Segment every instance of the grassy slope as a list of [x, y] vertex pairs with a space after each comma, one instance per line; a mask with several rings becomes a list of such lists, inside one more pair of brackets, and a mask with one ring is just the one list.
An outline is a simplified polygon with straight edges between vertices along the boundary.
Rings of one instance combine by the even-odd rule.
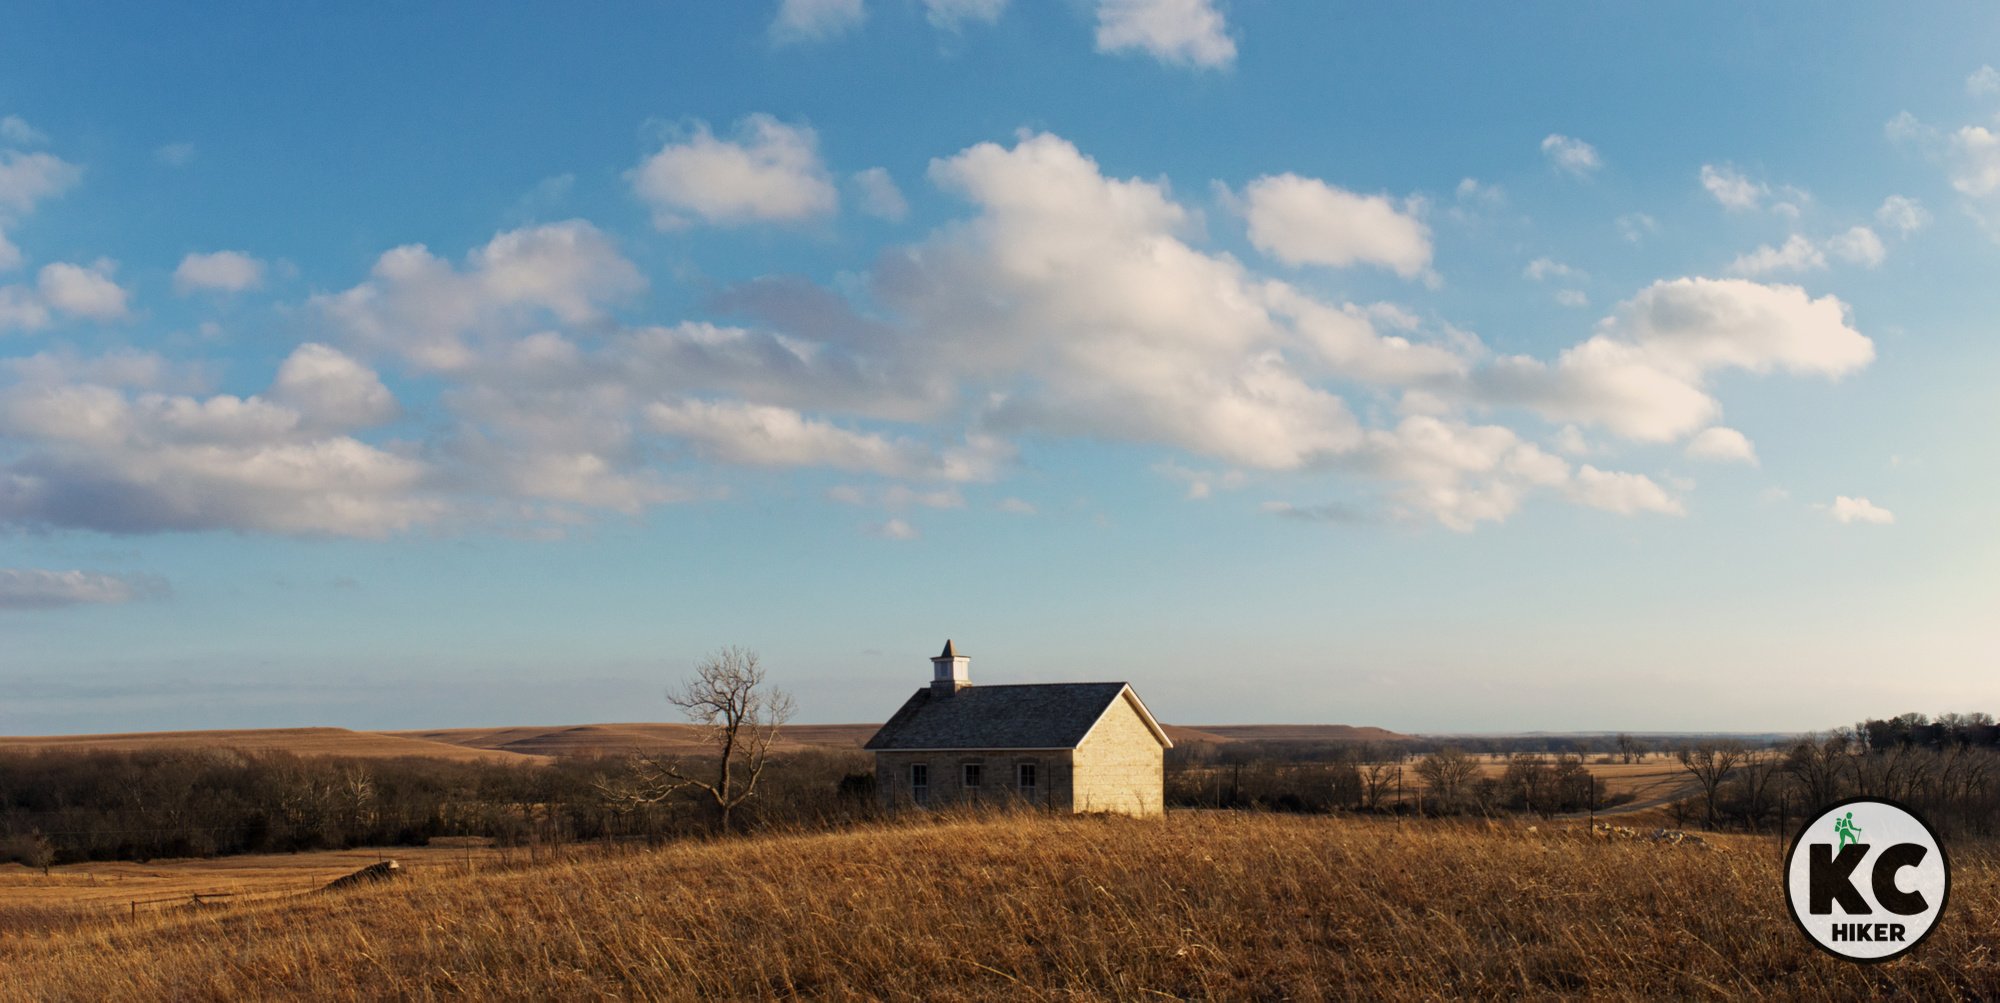
[[164, 900], [178, 898], [182, 904], [192, 894], [227, 893], [242, 900], [285, 896], [323, 887], [326, 883], [389, 857], [405, 866], [430, 869], [525, 855], [526, 851], [443, 845], [430, 847], [365, 848], [145, 861], [98, 861], [57, 866], [49, 874], [14, 863], [0, 865], [0, 937], [13, 920], [25, 913], [101, 918], [106, 911], [121, 911], [136, 899], [159, 909], [170, 907]]
[[1989, 945], [2000, 902], [1992, 851], [1958, 850], [1950, 910], [1941, 929], [1910, 958], [1873, 968], [1839, 963], [1806, 944], [1787, 919], [1771, 842], [1722, 838], [1718, 852], [1505, 827], [1185, 812], [1163, 822], [1044, 818], [913, 822], [838, 834], [766, 837], [465, 874], [419, 868], [391, 887], [149, 917], [0, 941], [0, 981], [14, 997], [62, 999], [766, 997], [929, 999], [1335, 998], [1504, 996], [1683, 997], [2000, 994], [2000, 964]]

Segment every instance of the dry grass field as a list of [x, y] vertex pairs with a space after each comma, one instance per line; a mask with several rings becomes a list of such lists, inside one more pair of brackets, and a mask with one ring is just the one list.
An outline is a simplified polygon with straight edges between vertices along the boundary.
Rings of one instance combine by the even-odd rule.
[[935, 1000], [1490, 998], [1857, 998], [1876, 995], [2000, 996], [2000, 964], [1990, 934], [2000, 916], [2000, 860], [1989, 848], [1956, 849], [1953, 896], [1939, 930], [1909, 957], [1876, 967], [1840, 963], [1803, 941], [1786, 915], [1773, 842], [1720, 836], [1709, 848], [1602, 839], [1546, 827], [1198, 812], [1155, 821], [1056, 817], [924, 818], [834, 834], [777, 836], [606, 852], [529, 865], [412, 866], [398, 882], [350, 891], [142, 915], [0, 940], [0, 982], [13, 998], [34, 1000], [784, 998]]
[[[1585, 767], [1593, 776], [1604, 783], [1607, 796], [1630, 794], [1633, 800], [1620, 811], [1656, 806], [1666, 801], [1694, 795], [1700, 789], [1688, 772], [1669, 755], [1652, 755], [1637, 763], [1600, 763], [1593, 757], [1585, 757]], [[1507, 766], [1507, 757], [1503, 755], [1479, 756], [1482, 776], [1498, 777], [1503, 775]], [[1406, 782], [1413, 771], [1406, 769]]]

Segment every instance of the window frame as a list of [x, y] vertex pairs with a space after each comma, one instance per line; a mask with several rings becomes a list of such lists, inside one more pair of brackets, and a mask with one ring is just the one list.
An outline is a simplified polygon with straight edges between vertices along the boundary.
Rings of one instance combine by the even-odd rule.
[[929, 790], [927, 762], [916, 762], [908, 764], [910, 789], [913, 802], [920, 804], [927, 803]]
[[1039, 781], [1040, 775], [1038, 762], [1021, 762], [1016, 764], [1016, 790], [1024, 796], [1032, 796], [1039, 793]]
[[961, 789], [972, 791], [981, 789], [983, 785], [983, 762], [966, 762], [961, 764]]

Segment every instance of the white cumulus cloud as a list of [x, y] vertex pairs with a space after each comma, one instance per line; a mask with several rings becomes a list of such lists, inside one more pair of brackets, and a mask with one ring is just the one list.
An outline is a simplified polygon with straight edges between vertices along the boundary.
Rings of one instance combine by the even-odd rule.
[[1879, 235], [1867, 226], [1856, 226], [1820, 241], [1793, 233], [1782, 246], [1765, 245], [1737, 258], [1729, 267], [1733, 274], [1753, 276], [1784, 272], [1802, 272], [1820, 270], [1828, 267], [1829, 257], [1851, 264], [1869, 268], [1877, 267], [1886, 259], [1887, 249]]
[[307, 420], [332, 428], [354, 428], [376, 424], [393, 418], [399, 409], [392, 395], [376, 373], [337, 349], [310, 342], [299, 345], [282, 363], [269, 393], [273, 400], [297, 410]]
[[1672, 515], [1684, 515], [1684, 505], [1646, 475], [1630, 472], [1604, 471], [1585, 463], [1577, 471], [1574, 479], [1566, 486], [1565, 491], [1571, 499], [1587, 506], [1626, 515], [1644, 512]]
[[176, 395], [83, 382], [53, 384], [24, 382], [0, 389], [0, 436], [13, 442], [18, 452], [0, 465], [0, 526], [72, 528], [111, 533], [141, 533], [224, 529], [307, 535], [378, 536], [437, 519], [445, 504], [425, 490], [430, 472], [425, 463], [347, 437], [313, 430], [296, 410], [260, 397]]
[[30, 213], [39, 202], [60, 194], [77, 183], [83, 173], [81, 167], [44, 152], [27, 153], [16, 150], [0, 150], [0, 212], [11, 211], [20, 214]]
[[[1115, 177], [1062, 137], [1024, 133], [1011, 143], [979, 143], [931, 162], [927, 179], [962, 208], [949, 220], [832, 286], [775, 274], [711, 290], [702, 309], [730, 321], [626, 319], [645, 280], [604, 234], [581, 220], [506, 230], [457, 259], [414, 245], [387, 250], [358, 284], [308, 301], [318, 332], [284, 359], [263, 391], [214, 392], [202, 374], [135, 353], [87, 360], [53, 351], [0, 367], [0, 525], [128, 533], [197, 530], [366, 536], [475, 523], [559, 532], [605, 510], [627, 512], [726, 492], [718, 467], [848, 471], [828, 498], [902, 513], [966, 506], [966, 486], [1007, 477], [1028, 438], [1112, 443], [1139, 451], [1197, 496], [1304, 475], [1362, 477], [1380, 493], [1287, 509], [1296, 518], [1367, 522], [1391, 514], [1465, 531], [1505, 519], [1536, 499], [1629, 514], [1682, 514], [1689, 482], [1607, 467], [1611, 437], [1688, 443], [1689, 456], [1720, 450], [1719, 374], [1732, 370], [1837, 376], [1866, 365], [1874, 352], [1837, 299], [1745, 280], [1683, 279], [1646, 286], [1554, 357], [1495, 356], [1480, 339], [1415, 304], [1346, 301], [1274, 274], [1276, 263], [1381, 267], [1409, 277], [1428, 274], [1433, 249], [1419, 207], [1288, 173], [1257, 177], [1231, 196], [1262, 256], [1246, 261], [1214, 246], [1200, 215], [1155, 177]], [[716, 146], [758, 169], [773, 142], [832, 192], [809, 132], [754, 117], [726, 139], [701, 133], [670, 143], [668, 215], [693, 223]], [[83, 284], [51, 300], [38, 283], [0, 287], [0, 324], [44, 325], [93, 300]], [[722, 163], [734, 200], [706, 203], [719, 219], [751, 220], [774, 205]], [[1541, 258], [1523, 272], [1565, 296], [1582, 272]], [[1505, 423], [1528, 408], [1564, 430], [1543, 447]], [[880, 168], [840, 179], [867, 211], [871, 179], [894, 186]], [[424, 389], [408, 422], [389, 387], [413, 376]], [[110, 265], [67, 267], [109, 280]]]
[[1213, 0], [1098, 0], [1096, 46], [1099, 52], [1143, 51], [1166, 63], [1206, 68], [1229, 67], [1236, 55], [1236, 44], [1227, 31], [1226, 19]]
[[652, 430], [683, 440], [727, 463], [774, 467], [813, 466], [881, 474], [885, 476], [985, 481], [994, 475], [996, 456], [982, 455], [979, 448], [961, 451], [933, 449], [915, 441], [848, 429], [780, 407], [739, 402], [689, 400], [676, 402], [654, 402], [644, 410]]
[[1579, 279], [1588, 277], [1580, 270], [1546, 257], [1534, 259], [1524, 270], [1523, 276], [1533, 281], [1542, 281], [1552, 278]]
[[914, 249], [888, 256], [875, 282], [877, 294], [965, 377], [1016, 387], [990, 416], [999, 426], [1172, 444], [1247, 467], [1294, 467], [1319, 454], [1351, 447], [1358, 433], [1340, 397], [1310, 385], [1274, 350], [1286, 335], [1276, 305], [1327, 323], [1332, 341], [1366, 355], [1382, 345], [1364, 324], [1282, 286], [1254, 280], [1237, 261], [1196, 251], [1177, 236], [1188, 214], [1152, 181], [1106, 179], [1071, 143], [1046, 134], [1024, 138], [1013, 149], [983, 143], [932, 166], [933, 180], [977, 204], [979, 216]]
[[1840, 260], [1870, 268], [1879, 266], [1886, 258], [1886, 249], [1881, 239], [1870, 227], [1856, 226], [1846, 231], [1827, 239], [1824, 245], [1827, 251]]
[[1983, 96], [2000, 94], [2000, 71], [1989, 65], [1983, 65], [1965, 79], [1965, 87], [1968, 94], [1975, 96]]
[[209, 253], [191, 253], [186, 255], [174, 271], [175, 290], [184, 294], [199, 290], [239, 292], [255, 289], [262, 285], [266, 269], [263, 262], [243, 252], [228, 250]]
[[1849, 324], [1846, 304], [1831, 296], [1812, 299], [1800, 287], [1727, 279], [1688, 278], [1654, 283], [1601, 322], [1594, 336], [1564, 351], [1553, 365], [1522, 356], [1504, 357], [1475, 377], [1486, 400], [1525, 404], [1558, 421], [1601, 424], [1622, 437], [1647, 441], [1672, 440], [1710, 423], [1721, 406], [1706, 390], [1710, 374], [1725, 369], [1838, 377], [1867, 365], [1874, 357], [1873, 343]]
[[1703, 186], [1715, 200], [1725, 208], [1734, 211], [1748, 211], [1759, 207], [1762, 201], [1769, 193], [1769, 188], [1763, 183], [1754, 181], [1727, 165], [1719, 167], [1711, 164], [1703, 164], [1700, 170], [1700, 180]]
[[1432, 253], [1429, 230], [1424, 223], [1382, 195], [1363, 195], [1294, 174], [1261, 177], [1247, 185], [1242, 198], [1250, 240], [1260, 250], [1287, 264], [1312, 264], [1341, 267], [1357, 264], [1380, 265], [1408, 278], [1419, 275], [1428, 267]]
[[1560, 134], [1550, 134], [1541, 141], [1541, 149], [1544, 155], [1555, 168], [1580, 178], [1592, 175], [1602, 167], [1602, 161], [1597, 149], [1588, 142]]
[[1875, 504], [1864, 497], [1837, 496], [1831, 504], [1816, 506], [1827, 512], [1830, 518], [1841, 524], [1863, 524], [1887, 525], [1895, 523], [1895, 516], [1891, 511]]
[[1991, 196], [2000, 191], [2000, 135], [1985, 127], [1968, 125], [1961, 128], [1951, 135], [1950, 144], [1953, 161], [1951, 181], [1955, 189], [1965, 195], [1978, 198]]
[[866, 17], [863, 0], [780, 0], [778, 11], [771, 25], [771, 37], [780, 44], [822, 41], [836, 37], [857, 28]]
[[637, 195], [652, 208], [655, 225], [664, 230], [685, 227], [694, 217], [711, 224], [729, 226], [750, 223], [792, 223], [828, 216], [837, 210], [838, 196], [829, 174], [819, 158], [816, 133], [809, 127], [784, 123], [771, 116], [757, 113], [738, 123], [733, 139], [717, 139], [705, 123], [697, 123], [693, 135], [681, 142], [671, 142], [625, 175]]
[[1983, 225], [1989, 235], [2000, 240], [2000, 133], [1985, 125], [1972, 124], [1948, 131], [1921, 121], [1905, 110], [1886, 123], [1885, 131], [1891, 139], [1914, 147], [1928, 159], [1941, 164], [1953, 189], [1962, 196], [1962, 205], [1966, 213]]
[[128, 312], [126, 291], [111, 278], [112, 266], [109, 262], [100, 261], [88, 267], [69, 263], [53, 263], [45, 266], [38, 272], [38, 287], [41, 298], [49, 306], [64, 313], [99, 321], [109, 321], [125, 317]]
[[1689, 458], [1712, 461], [1740, 463], [1756, 466], [1758, 461], [1753, 443], [1740, 431], [1724, 426], [1713, 426], [1702, 431], [1690, 439], [1684, 452]]
[[389, 351], [433, 370], [463, 369], [483, 358], [479, 346], [549, 319], [575, 324], [599, 321], [609, 307], [645, 287], [644, 279], [599, 230], [579, 219], [503, 232], [468, 255], [463, 269], [433, 255], [423, 245], [405, 245], [380, 255], [368, 281], [341, 293], [316, 296], [310, 303], [344, 335], [372, 349]]
[[1931, 221], [1931, 215], [1918, 200], [1900, 195], [1892, 195], [1886, 198], [1875, 214], [1877, 221], [1902, 235], [1907, 236], [1921, 229]]
[[1794, 233], [1780, 246], [1763, 245], [1753, 251], [1738, 257], [1728, 268], [1732, 273], [1753, 276], [1781, 272], [1800, 272], [1823, 269], [1828, 265], [1825, 253], [1813, 240]]

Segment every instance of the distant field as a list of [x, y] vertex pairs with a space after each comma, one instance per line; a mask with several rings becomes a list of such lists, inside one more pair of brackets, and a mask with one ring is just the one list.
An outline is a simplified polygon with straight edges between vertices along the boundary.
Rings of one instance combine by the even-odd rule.
[[[1585, 768], [1597, 779], [1603, 782], [1608, 795], [1630, 794], [1633, 799], [1630, 808], [1655, 806], [1665, 801], [1691, 796], [1698, 792], [1698, 786], [1688, 772], [1669, 755], [1652, 755], [1637, 763], [1597, 763], [1594, 757], [1584, 757]], [[1500, 777], [1505, 771], [1508, 758], [1503, 755], [1479, 756], [1482, 776]], [[1414, 770], [1406, 767], [1406, 779]]]
[[[468, 728], [367, 732], [327, 727], [0, 738], [0, 751], [55, 749], [137, 749], [223, 747], [255, 751], [278, 750], [300, 755], [376, 757], [414, 756], [504, 762], [540, 761], [559, 755], [616, 755], [638, 750], [691, 753], [705, 750], [701, 731], [691, 724], [660, 722]], [[1163, 726], [1174, 742], [1295, 741], [1390, 741], [1409, 737], [1378, 728], [1337, 725], [1265, 725]], [[782, 729], [778, 749], [789, 752], [810, 748], [860, 748], [879, 727], [877, 723], [789, 725]]]
[[1951, 902], [1934, 935], [1907, 958], [1874, 967], [1838, 962], [1803, 940], [1787, 916], [1773, 841], [1715, 835], [1706, 847], [1596, 838], [1560, 826], [1189, 812], [1157, 820], [1031, 816], [978, 819], [921, 818], [832, 834], [757, 837], [470, 870], [444, 860], [416, 863], [393, 885], [205, 908], [160, 911], [27, 935], [0, 933], [0, 980], [10, 998], [41, 1000], [505, 998], [1012, 1000], [1462, 998], [1996, 998], [2000, 987], [1990, 934], [2000, 919], [2000, 858], [1989, 845], [1954, 846]]
[[281, 751], [304, 756], [403, 757], [412, 756], [468, 761], [540, 761], [540, 757], [525, 758], [521, 755], [437, 741], [427, 741], [416, 735], [357, 731], [328, 727], [279, 729], [258, 729], [0, 738], [0, 751], [83, 750], [125, 750], [223, 747], [247, 751]]

